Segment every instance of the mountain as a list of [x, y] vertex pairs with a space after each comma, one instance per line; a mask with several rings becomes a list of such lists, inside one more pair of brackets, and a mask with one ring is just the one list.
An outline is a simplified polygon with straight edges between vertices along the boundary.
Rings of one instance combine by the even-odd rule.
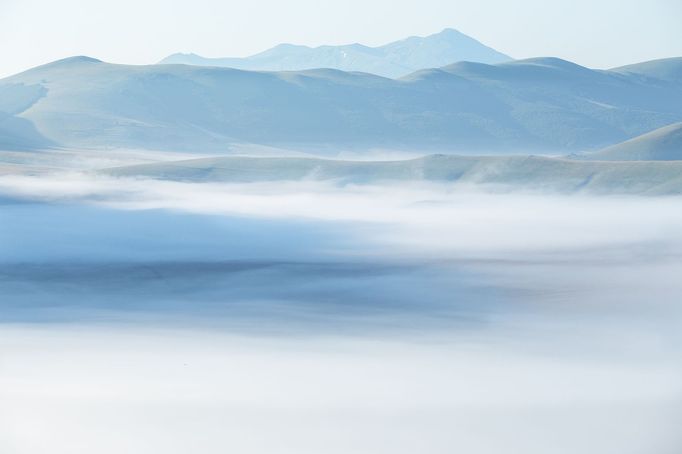
[[326, 68], [370, 73], [391, 78], [397, 78], [423, 68], [439, 67], [463, 60], [487, 63], [497, 63], [512, 60], [510, 57], [484, 45], [476, 40], [453, 29], [446, 29], [441, 32], [427, 37], [412, 37], [378, 47], [370, 47], [359, 44], [336, 46], [321, 46], [313, 48], [299, 45], [282, 44], [258, 54], [243, 58], [207, 58], [194, 54], [174, 54], [162, 60], [160, 64], [181, 64], [226, 67], [238, 69], [266, 71], [296, 71], [320, 68]]
[[667, 161], [682, 160], [682, 122], [678, 122], [658, 129], [618, 144], [610, 146], [597, 152], [581, 155], [577, 157], [580, 159], [614, 161]]
[[498, 190], [512, 189], [564, 193], [627, 194], [657, 195], [664, 194], [682, 194], [682, 162], [669, 163], [655, 162], [591, 162], [532, 156], [473, 156], [432, 155], [421, 158], [398, 161], [345, 161], [309, 158], [267, 158], [225, 157], [147, 164], [106, 169], [100, 173], [118, 177], [143, 177], [167, 180], [198, 182], [253, 182], [299, 180], [332, 181], [342, 184], [365, 184], [395, 181], [419, 181], [442, 182], [465, 186], [482, 186]]
[[328, 69], [291, 72], [257, 72], [223, 68], [180, 65], [118, 66], [87, 57], [74, 57], [52, 63], [0, 80], [0, 111], [10, 117], [10, 132], [59, 147], [104, 149], [121, 148], [199, 152], [225, 152], [233, 144], [257, 144], [315, 152], [334, 153], [341, 150], [387, 149], [438, 152], [478, 153], [483, 152], [562, 153], [601, 148], [682, 120], [682, 83], [624, 72], [593, 70], [556, 58], [537, 58], [490, 65], [465, 61], [437, 69], [421, 70], [396, 80], [363, 73], [351, 73]]

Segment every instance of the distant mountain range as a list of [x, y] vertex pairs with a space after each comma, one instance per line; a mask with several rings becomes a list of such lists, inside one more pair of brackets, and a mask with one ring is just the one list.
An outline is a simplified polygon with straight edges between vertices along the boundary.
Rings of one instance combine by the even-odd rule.
[[544, 193], [632, 194], [645, 195], [682, 194], [682, 162], [594, 162], [530, 156], [458, 156], [433, 155], [415, 159], [396, 161], [344, 161], [304, 158], [269, 158], [221, 157], [138, 165], [108, 169], [100, 172], [111, 176], [126, 177], [138, 177], [191, 182], [248, 182], [314, 180], [335, 182], [341, 184], [372, 184], [401, 181], [418, 181], [443, 182], [457, 186], [487, 188], [500, 191], [513, 190], [540, 191]]
[[436, 69], [425, 69], [396, 80], [363, 73], [352, 73], [326, 69], [290, 72], [256, 72], [224, 68], [177, 65], [130, 66], [109, 64], [87, 57], [75, 57], [44, 65], [0, 81], [0, 147], [8, 149], [55, 147], [88, 148], [130, 148], [202, 152], [227, 152], [231, 143], [260, 144], [311, 151], [378, 148], [436, 152], [478, 153], [482, 152], [563, 153], [599, 149], [682, 120], [682, 58], [648, 62], [607, 71], [593, 70], [556, 58], [537, 58], [490, 65], [481, 63], [462, 62]]
[[288, 44], [282, 44], [258, 54], [243, 58], [207, 58], [194, 54], [174, 54], [162, 60], [161, 64], [183, 64], [203, 66], [215, 66], [249, 70], [270, 71], [296, 71], [323, 68], [364, 72], [392, 78], [401, 77], [420, 69], [440, 67], [459, 61], [469, 61], [487, 63], [497, 63], [511, 60], [512, 58], [482, 44], [476, 40], [453, 29], [446, 29], [439, 33], [425, 37], [412, 37], [377, 47], [370, 47], [359, 44], [311, 47]]

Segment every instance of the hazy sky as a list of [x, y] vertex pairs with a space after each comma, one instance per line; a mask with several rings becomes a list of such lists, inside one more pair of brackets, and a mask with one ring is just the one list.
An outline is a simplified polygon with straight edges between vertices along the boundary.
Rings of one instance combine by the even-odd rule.
[[207, 56], [245, 56], [282, 42], [312, 45], [358, 42], [369, 45], [378, 45], [411, 35], [427, 35], [448, 27], [455, 28], [502, 52], [517, 58], [552, 55], [568, 59], [584, 65], [603, 68], [651, 59], [682, 55], [682, 2], [678, 0], [417, 0], [290, 0], [286, 2], [271, 0], [105, 0], [0, 0], [0, 77], [34, 66], [71, 55], [88, 55], [112, 62], [140, 64], [153, 63], [173, 52], [192, 52]]

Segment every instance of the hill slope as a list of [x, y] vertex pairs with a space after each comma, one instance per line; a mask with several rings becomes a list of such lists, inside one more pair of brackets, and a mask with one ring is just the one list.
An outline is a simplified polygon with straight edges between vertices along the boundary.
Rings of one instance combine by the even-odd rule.
[[530, 156], [490, 157], [432, 155], [421, 158], [399, 161], [342, 161], [307, 158], [262, 158], [222, 157], [139, 165], [107, 169], [101, 172], [108, 175], [122, 177], [143, 177], [168, 180], [199, 182], [256, 182], [298, 180], [335, 181], [342, 184], [363, 184], [396, 181], [419, 181], [444, 182], [458, 185], [491, 187], [500, 190], [539, 190], [544, 192], [610, 194], [643, 194], [654, 195], [682, 193], [682, 163], [634, 162], [590, 162]]
[[230, 143], [250, 143], [312, 150], [385, 148], [475, 153], [480, 151], [557, 152], [600, 148], [682, 120], [682, 84], [616, 72], [591, 70], [557, 58], [539, 58], [492, 65], [464, 62], [437, 69], [421, 70], [397, 81], [368, 74], [326, 70], [290, 72], [255, 72], [222, 68], [175, 65], [130, 66], [109, 64], [85, 57], [75, 57], [39, 67], [0, 81], [0, 111], [22, 120], [24, 131], [35, 131], [36, 137], [58, 146], [80, 148], [133, 148], [203, 152], [226, 151]]
[[665, 161], [682, 160], [682, 122], [666, 126], [645, 134], [615, 145], [610, 146], [597, 152], [579, 156], [580, 159], [595, 160], [622, 161]]
[[404, 76], [418, 69], [443, 66], [462, 60], [490, 63], [497, 63], [510, 60], [512, 58], [484, 45], [470, 37], [452, 29], [446, 29], [441, 32], [427, 37], [412, 37], [377, 47], [370, 47], [359, 44], [336, 46], [322, 46], [314, 48], [299, 45], [283, 44], [255, 55], [243, 58], [207, 58], [194, 54], [174, 54], [162, 60], [161, 64], [182, 64], [227, 67], [239, 69], [269, 71], [295, 71], [320, 68], [328, 68], [349, 71], [365, 72], [393, 78]]
[[662, 59], [618, 67], [611, 70], [617, 72], [625, 74], [635, 74], [640, 76], [672, 82], [682, 82], [682, 57], [676, 57], [672, 58]]

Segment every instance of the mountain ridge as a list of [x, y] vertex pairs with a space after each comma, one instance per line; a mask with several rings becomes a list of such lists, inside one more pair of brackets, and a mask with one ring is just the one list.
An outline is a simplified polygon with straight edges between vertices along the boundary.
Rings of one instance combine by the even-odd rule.
[[372, 47], [357, 43], [336, 46], [324, 45], [314, 47], [284, 43], [247, 57], [229, 57], [207, 58], [193, 53], [187, 54], [179, 53], [173, 54], [161, 60], [158, 64], [186, 64], [202, 66], [212, 66], [261, 71], [297, 71], [318, 68], [331, 68], [347, 71], [366, 72], [390, 78], [397, 78], [426, 67], [437, 67], [462, 60], [471, 60], [492, 63], [513, 59], [454, 29], [447, 28], [438, 33], [424, 37], [413, 36], [377, 47]]
[[562, 153], [598, 149], [682, 120], [682, 82], [655, 79], [637, 74], [590, 69], [556, 58], [536, 58], [492, 65], [462, 62], [437, 69], [425, 69], [396, 80], [369, 74], [327, 69], [275, 72], [181, 65], [116, 65], [83, 56], [46, 64], [0, 80], [0, 111], [28, 122], [24, 131], [35, 131], [42, 139], [24, 143], [50, 142], [56, 146], [78, 148], [135, 148], [171, 151], [225, 151], [231, 142], [306, 149], [360, 149], [376, 148], [430, 152], [519, 152]]

